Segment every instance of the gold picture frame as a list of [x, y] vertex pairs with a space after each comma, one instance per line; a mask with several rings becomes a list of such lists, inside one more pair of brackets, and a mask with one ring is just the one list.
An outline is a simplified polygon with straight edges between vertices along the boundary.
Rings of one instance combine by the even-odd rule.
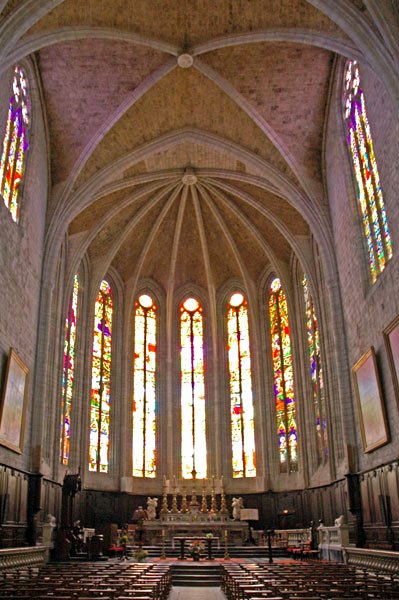
[[382, 399], [381, 387], [378, 372], [374, 347], [371, 347], [357, 362], [352, 369], [360, 426], [364, 452], [370, 452], [386, 444], [389, 440], [389, 436], [384, 405]]
[[394, 388], [396, 399], [399, 408], [399, 315], [384, 329], [383, 334], [384, 340], [389, 362]]
[[5, 381], [0, 408], [0, 444], [17, 453], [22, 453], [23, 449], [28, 392], [28, 379], [29, 369], [18, 355], [12, 347], [8, 359]]

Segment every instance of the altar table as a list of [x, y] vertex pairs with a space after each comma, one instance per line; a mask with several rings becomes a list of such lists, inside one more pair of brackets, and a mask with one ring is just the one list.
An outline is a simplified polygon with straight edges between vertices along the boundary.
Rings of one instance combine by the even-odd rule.
[[212, 537], [208, 536], [204, 537], [180, 536], [173, 537], [173, 543], [177, 540], [180, 544], [180, 553], [179, 560], [185, 560], [185, 541], [197, 541], [206, 542], [207, 550], [207, 560], [213, 560], [212, 553], [212, 542], [217, 541], [219, 546], [219, 537]]

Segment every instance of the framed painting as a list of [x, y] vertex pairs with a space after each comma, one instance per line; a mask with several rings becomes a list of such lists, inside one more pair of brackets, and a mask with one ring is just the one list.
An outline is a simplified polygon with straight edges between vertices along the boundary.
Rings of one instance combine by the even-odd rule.
[[381, 388], [378, 373], [374, 348], [372, 346], [360, 359], [354, 366], [352, 370], [356, 397], [364, 452], [369, 452], [387, 443], [389, 439], [385, 410], [382, 399]]
[[23, 447], [28, 391], [28, 377], [29, 369], [11, 347], [8, 361], [4, 387], [0, 409], [0, 444], [18, 453], [22, 453]]
[[398, 380], [399, 374], [399, 314], [383, 332], [385, 344], [388, 356], [392, 376], [396, 399], [399, 407], [399, 384]]

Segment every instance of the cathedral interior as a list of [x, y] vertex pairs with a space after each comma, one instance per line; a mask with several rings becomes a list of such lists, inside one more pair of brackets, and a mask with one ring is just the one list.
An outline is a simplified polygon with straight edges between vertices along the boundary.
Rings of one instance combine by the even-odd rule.
[[354, 545], [387, 550], [399, 550], [399, 218], [399, 5], [393, 0], [0, 0], [0, 223], [0, 545], [3, 549], [36, 544], [49, 514], [63, 523], [66, 481], [72, 474], [79, 481], [70, 518], [88, 527], [127, 523], [149, 496], [158, 498], [159, 510], [167, 481], [190, 494], [200, 494], [204, 482], [222, 481], [229, 512], [233, 497], [242, 497], [245, 507], [258, 510], [257, 529], [307, 527], [311, 521], [330, 525], [342, 514]]

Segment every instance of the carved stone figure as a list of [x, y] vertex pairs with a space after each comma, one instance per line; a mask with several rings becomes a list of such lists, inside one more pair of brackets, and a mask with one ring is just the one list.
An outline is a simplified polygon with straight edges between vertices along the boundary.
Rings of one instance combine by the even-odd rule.
[[158, 499], [149, 497], [147, 499], [147, 515], [149, 520], [155, 520], [156, 518], [156, 510], [158, 503]]
[[241, 511], [244, 507], [243, 500], [242, 496], [238, 498], [233, 498], [232, 503], [232, 511], [233, 519], [236, 520], [240, 520]]
[[345, 516], [341, 515], [339, 517], [335, 519], [334, 525], [337, 527], [339, 527], [343, 525], [344, 523], [344, 517]]

